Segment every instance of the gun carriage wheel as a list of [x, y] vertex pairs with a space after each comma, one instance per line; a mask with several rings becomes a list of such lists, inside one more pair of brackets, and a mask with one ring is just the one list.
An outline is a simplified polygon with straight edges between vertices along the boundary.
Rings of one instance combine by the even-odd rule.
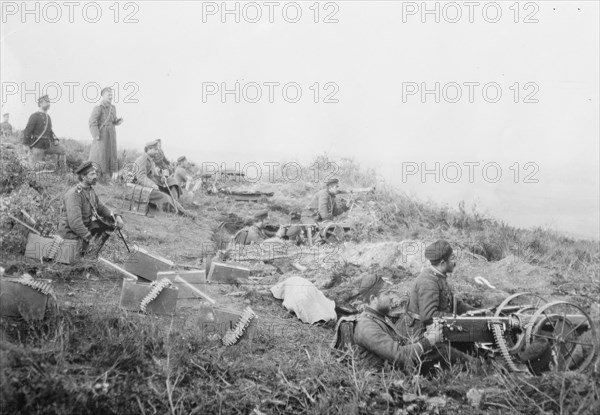
[[[525, 292], [520, 292], [512, 295], [506, 298], [496, 309], [494, 317], [504, 317], [512, 315], [519, 319], [523, 316], [529, 315], [533, 315], [540, 306], [546, 304], [547, 300], [536, 294]], [[518, 330], [506, 331], [503, 337], [505, 341], [507, 350], [510, 354], [514, 354], [520, 350], [525, 339], [525, 328]]]
[[526, 346], [530, 347], [533, 343], [547, 342], [550, 346], [552, 353], [553, 361], [550, 366], [555, 371], [571, 371], [582, 372], [596, 359], [599, 350], [597, 329], [588, 314], [579, 306], [563, 301], [555, 301], [544, 305], [535, 311], [526, 326]]

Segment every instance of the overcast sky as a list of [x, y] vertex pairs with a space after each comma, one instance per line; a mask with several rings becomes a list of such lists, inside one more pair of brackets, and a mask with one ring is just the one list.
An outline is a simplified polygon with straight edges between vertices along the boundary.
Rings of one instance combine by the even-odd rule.
[[[453, 205], [464, 199], [519, 226], [545, 225], [580, 235], [598, 237], [599, 195], [599, 2], [521, 2], [517, 11], [512, 2], [479, 2], [472, 11], [464, 3], [428, 2], [431, 11], [438, 7], [439, 24], [434, 13], [423, 15], [420, 2], [362, 1], [315, 2], [275, 2], [271, 23], [267, 3], [228, 2], [229, 9], [239, 8], [239, 24], [234, 14], [222, 14], [221, 2], [155, 2], [121, 2], [116, 16], [113, 2], [99, 3], [102, 14], [95, 24], [97, 8], [84, 2], [74, 8], [71, 24], [67, 4], [56, 2], [60, 9], [39, 4], [39, 24], [34, 13], [22, 15], [22, 2], [3, 2], [2, 47], [2, 112], [10, 112], [12, 125], [22, 129], [36, 107], [36, 83], [55, 100], [50, 111], [57, 136], [91, 140], [87, 124], [99, 86], [114, 85], [117, 90], [116, 109], [125, 122], [117, 129], [120, 148], [140, 148], [149, 140], [161, 137], [170, 159], [185, 154], [199, 162], [306, 160], [317, 154], [352, 157], [370, 166], [378, 166], [382, 176], [413, 194]], [[443, 178], [436, 185], [434, 176], [402, 175], [408, 164], [433, 167], [435, 162], [463, 165], [463, 178], [454, 184]], [[492, 184], [477, 166], [473, 184], [466, 180], [464, 163], [497, 163], [502, 169], [502, 179]], [[421, 87], [434, 90], [436, 82], [441, 86], [438, 104], [433, 93], [421, 97]], [[221, 97], [222, 85], [233, 91], [240, 84], [239, 104], [232, 93]], [[538, 183], [523, 183], [528, 172]], [[273, 102], [269, 102], [269, 84], [273, 87]], [[500, 4], [501, 16], [497, 18], [495, 4]], [[215, 85], [220, 89], [213, 95], [207, 95]], [[303, 13], [294, 24], [298, 8]], [[469, 103], [469, 84], [474, 95]], [[263, 95], [258, 100], [256, 84]]]

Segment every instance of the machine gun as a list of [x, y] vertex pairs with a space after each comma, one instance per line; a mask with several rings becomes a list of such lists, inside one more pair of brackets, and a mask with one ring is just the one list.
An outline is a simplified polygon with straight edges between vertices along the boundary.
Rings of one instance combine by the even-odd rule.
[[291, 223], [279, 225], [279, 229], [277, 233], [284, 239], [290, 236], [290, 229], [299, 229], [301, 234], [300, 237], [300, 241], [305, 239], [308, 241], [308, 245], [312, 247], [313, 241], [313, 236], [318, 232], [319, 228], [317, 223]]
[[347, 210], [351, 211], [356, 204], [355, 200], [362, 195], [375, 194], [375, 187], [374, 187], [360, 188], [348, 189], [339, 191], [339, 195], [349, 195], [349, 200], [346, 202], [349, 209]]
[[348, 194], [352, 195], [365, 194], [371, 194], [375, 193], [375, 186], [370, 187], [362, 188], [357, 188], [342, 190], [339, 191], [339, 194]]
[[598, 358], [599, 345], [597, 328], [587, 313], [578, 305], [564, 301], [548, 302], [538, 295], [529, 293], [519, 293], [510, 296], [494, 309], [482, 310], [465, 315], [444, 317], [440, 318], [443, 328], [444, 339], [452, 345], [470, 344], [496, 355], [501, 355], [510, 371], [524, 371], [517, 365], [524, 364], [531, 371], [536, 374], [546, 371], [567, 371], [582, 372], [594, 361]]

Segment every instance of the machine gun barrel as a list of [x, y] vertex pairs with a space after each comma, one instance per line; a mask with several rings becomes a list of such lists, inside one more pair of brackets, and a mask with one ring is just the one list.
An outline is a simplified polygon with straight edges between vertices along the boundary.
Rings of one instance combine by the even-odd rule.
[[375, 191], [375, 187], [373, 186], [371, 187], [361, 188], [357, 188], [342, 190], [340, 190], [339, 194], [353, 194], [370, 193], [374, 193]]
[[[461, 316], [450, 316], [440, 318], [443, 328], [444, 338], [451, 343], [490, 343], [494, 342], [494, 337], [491, 328], [491, 324], [502, 324], [504, 330], [521, 332], [525, 330], [527, 325], [537, 323], [531, 320], [535, 317], [531, 314], [511, 314], [503, 317]], [[579, 332], [583, 332], [589, 329], [588, 321], [585, 316], [577, 314], [570, 314], [565, 316], [551, 314], [544, 317], [542, 320], [547, 319], [549, 322], [554, 317], [566, 319], [577, 328]]]

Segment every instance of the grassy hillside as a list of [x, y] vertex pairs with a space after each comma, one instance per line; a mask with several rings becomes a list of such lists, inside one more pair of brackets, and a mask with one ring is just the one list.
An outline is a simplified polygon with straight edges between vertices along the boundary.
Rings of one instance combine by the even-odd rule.
[[[258, 335], [227, 348], [202, 330], [197, 318], [198, 300], [180, 300], [176, 317], [145, 316], [118, 309], [122, 278], [114, 272], [95, 263], [83, 262], [70, 266], [44, 264], [22, 257], [27, 232], [5, 215], [25, 207], [38, 220], [55, 226], [60, 210], [60, 197], [74, 182], [73, 176], [36, 175], [23, 166], [23, 155], [17, 145], [14, 149], [2, 148], [1, 202], [2, 264], [8, 274], [25, 273], [54, 280], [58, 307], [41, 323], [32, 324], [19, 319], [0, 319], [0, 413], [47, 414], [60, 413], [95, 414], [321, 413], [433, 413], [452, 414], [463, 413], [590, 414], [600, 412], [599, 364], [583, 374], [549, 374], [535, 378], [506, 373], [496, 361], [462, 369], [456, 368], [428, 378], [399, 372], [374, 373], [363, 368], [358, 361], [333, 354], [328, 346], [333, 334], [331, 325], [305, 325], [285, 310], [268, 290], [271, 284], [297, 272], [274, 260], [256, 275], [266, 275], [258, 285], [209, 287], [209, 294], [222, 305], [239, 309], [250, 305], [259, 317]], [[332, 299], [349, 283], [368, 273], [383, 273], [401, 286], [409, 286], [416, 274], [414, 266], [397, 261], [386, 251], [392, 243], [447, 238], [461, 253], [452, 284], [473, 305], [490, 305], [506, 294], [533, 288], [552, 298], [566, 298], [579, 303], [599, 322], [600, 250], [597, 242], [572, 239], [543, 229], [517, 229], [462, 206], [452, 209], [413, 200], [352, 160], [329, 160], [321, 155], [315, 163], [336, 162], [343, 187], [377, 186], [376, 194], [359, 202], [345, 220], [356, 227], [335, 264], [314, 263], [302, 276], [313, 281]], [[196, 213], [196, 220], [153, 211], [149, 217], [125, 215], [125, 238], [179, 263], [200, 264], [215, 242], [225, 241], [253, 211], [266, 207], [272, 211], [272, 223], [285, 223], [289, 212], [304, 207], [319, 185], [312, 181], [265, 180], [252, 185], [276, 194], [265, 203], [232, 202], [225, 197], [200, 195], [184, 198], [184, 206]], [[121, 205], [122, 185], [100, 185], [96, 189], [101, 198], [117, 207]], [[128, 255], [117, 238], [109, 240], [103, 255], [120, 264]], [[466, 394], [474, 387], [485, 391], [482, 408], [470, 408]], [[499, 288], [498, 293], [477, 288], [471, 277], [485, 275]], [[71, 161], [81, 159], [86, 151], [75, 142], [69, 144]], [[303, 177], [311, 177], [311, 163], [303, 168]], [[374, 264], [368, 256], [380, 258]]]

